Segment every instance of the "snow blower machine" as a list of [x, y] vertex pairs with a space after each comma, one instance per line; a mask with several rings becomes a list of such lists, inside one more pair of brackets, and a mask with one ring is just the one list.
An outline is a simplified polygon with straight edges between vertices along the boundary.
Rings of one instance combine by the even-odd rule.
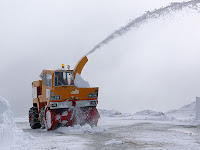
[[69, 65], [66, 70], [63, 63], [61, 69], [53, 70], [43, 70], [40, 76], [42, 80], [34, 81], [33, 80], [32, 84], [33, 107], [30, 108], [29, 113], [29, 121], [31, 129], [42, 128], [47, 128], [47, 130], [52, 130], [60, 126], [73, 126], [77, 124], [81, 125], [88, 124], [92, 127], [97, 126], [99, 115], [98, 111], [97, 111], [96, 107], [98, 103], [98, 87], [89, 87], [89, 84], [81, 78], [80, 74], [81, 74], [83, 68], [89, 59], [85, 56], [78, 62], [74, 70], [70, 70]]

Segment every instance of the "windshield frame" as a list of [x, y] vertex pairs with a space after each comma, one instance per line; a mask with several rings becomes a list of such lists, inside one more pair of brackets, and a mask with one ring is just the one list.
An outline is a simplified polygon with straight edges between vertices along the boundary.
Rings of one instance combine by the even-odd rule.
[[[74, 86], [74, 81], [73, 71], [69, 71], [60, 70], [56, 71], [55, 71], [53, 75], [54, 76], [53, 79], [54, 80], [53, 83], [54, 87], [63, 87], [70, 86]], [[56, 85], [55, 83], [56, 79], [55, 78], [56, 76], [54, 75], [58, 72], [60, 72], [64, 73], [62, 72], [71, 73], [73, 78], [72, 77], [73, 83], [73, 84], [69, 85]], [[66, 78], [67, 78], [67, 77], [66, 76]]]

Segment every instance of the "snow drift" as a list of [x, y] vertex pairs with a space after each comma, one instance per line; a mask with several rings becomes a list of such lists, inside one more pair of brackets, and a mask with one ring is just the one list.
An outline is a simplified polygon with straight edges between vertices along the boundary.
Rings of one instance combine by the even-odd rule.
[[144, 111], [137, 112], [133, 115], [132, 119], [141, 119], [148, 120], [163, 121], [172, 121], [176, 120], [176, 118], [167, 114], [162, 112], [158, 112], [150, 110], [142, 110]]
[[194, 122], [196, 117], [196, 103], [194, 102], [191, 103], [186, 105], [179, 108], [180, 109], [176, 109], [166, 112], [167, 113], [153, 111], [151, 110], [145, 110], [137, 112], [133, 115], [133, 119], [141, 119], [150, 120], [167, 121], [179, 121], [190, 122]]
[[162, 112], [158, 112], [150, 110], [142, 110], [144, 111], [136, 112], [135, 115], [143, 115], [156, 116], [162, 116], [165, 114]]
[[178, 109], [172, 110], [167, 112], [167, 114], [176, 118], [181, 121], [187, 121], [185, 120], [189, 121], [193, 121], [195, 119], [196, 115], [196, 102], [193, 102], [189, 104], [182, 107]]
[[10, 106], [7, 100], [0, 96], [0, 146], [2, 149], [6, 149], [15, 147], [15, 150], [19, 145], [19, 149], [23, 144], [27, 144], [29, 143], [29, 139], [32, 138], [29, 134], [24, 133], [21, 129], [18, 128], [14, 122], [13, 117], [12, 111], [10, 110]]
[[98, 110], [100, 114], [100, 116], [109, 117], [117, 117], [122, 116], [122, 113], [118, 112], [120, 111], [112, 110], [108, 110], [100, 109]]
[[137, 112], [134, 114], [126, 113], [122, 113], [118, 111], [114, 110], [107, 110], [99, 109], [100, 116], [105, 117], [120, 117], [128, 119], [139, 120], [144, 120], [161, 121], [178, 121], [185, 122], [189, 123], [189, 122], [193, 123], [195, 121], [196, 115], [196, 102], [193, 102], [189, 104], [183, 106], [178, 109], [176, 109], [166, 112], [159, 112], [151, 110], [144, 110]]

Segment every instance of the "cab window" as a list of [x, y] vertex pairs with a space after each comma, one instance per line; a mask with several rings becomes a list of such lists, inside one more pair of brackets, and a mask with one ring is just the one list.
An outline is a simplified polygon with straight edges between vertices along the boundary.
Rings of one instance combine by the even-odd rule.
[[46, 74], [46, 86], [51, 87], [52, 87], [52, 75]]
[[55, 72], [54, 77], [54, 85], [57, 86], [64, 86], [73, 85], [74, 83], [73, 76], [73, 72], [71, 71], [63, 71], [65, 72], [59, 71], [61, 72]]
[[47, 74], [43, 73], [43, 85], [46, 85], [46, 75]]

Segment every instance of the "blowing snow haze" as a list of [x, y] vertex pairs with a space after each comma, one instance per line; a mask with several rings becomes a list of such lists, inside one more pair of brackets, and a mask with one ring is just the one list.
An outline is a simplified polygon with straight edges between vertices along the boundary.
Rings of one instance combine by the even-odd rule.
[[[82, 1], [66, 1], [62, 0], [58, 1], [49, 0], [39, 1], [29, 1], [22, 0], [18, 1], [0, 1], [0, 48], [1, 52], [0, 67], [0, 95], [8, 99], [16, 116], [23, 116], [28, 114], [28, 110], [32, 104], [32, 91], [31, 82], [39, 79], [39, 75], [43, 69], [55, 68], [59, 68], [63, 62], [66, 65], [70, 64], [72, 70], [80, 58], [111, 33], [148, 11], [152, 11], [158, 9], [167, 5], [171, 2], [180, 2], [182, 1], [158, 0], [153, 0], [146, 2], [145, 0], [109, 1], [104, 0], [100, 2], [90, 0]], [[89, 56], [89, 60], [82, 73], [83, 78], [89, 82], [91, 86], [99, 86], [100, 90], [98, 108], [111, 109], [115, 109], [124, 112], [134, 112], [144, 109], [152, 109], [158, 111], [165, 111], [179, 107], [190, 102], [194, 101], [195, 97], [200, 95], [200, 50], [199, 37], [200, 15], [198, 10], [187, 8], [183, 8], [182, 10], [171, 12], [158, 18], [153, 18], [138, 27], [131, 30], [125, 35], [117, 38], [94, 53]]]

